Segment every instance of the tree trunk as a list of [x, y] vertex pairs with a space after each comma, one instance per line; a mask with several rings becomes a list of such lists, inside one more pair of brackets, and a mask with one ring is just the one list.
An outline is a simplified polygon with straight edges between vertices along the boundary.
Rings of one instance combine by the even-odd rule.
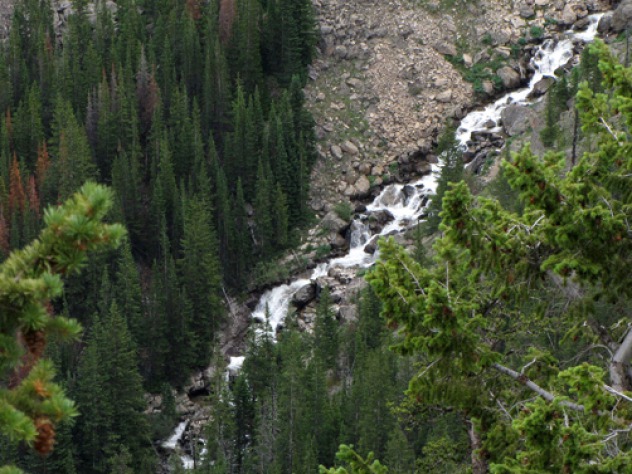
[[468, 429], [468, 433], [470, 440], [472, 468], [472, 474], [484, 474], [488, 473], [488, 468], [487, 461], [481, 456], [482, 442], [480, 434], [477, 430], [476, 425], [472, 420], [468, 420], [469, 427]]
[[623, 341], [614, 355], [609, 366], [609, 371], [611, 386], [616, 390], [621, 392], [631, 390], [632, 388], [632, 384], [628, 374], [629, 365], [632, 358], [632, 329], [627, 332], [627, 333]]

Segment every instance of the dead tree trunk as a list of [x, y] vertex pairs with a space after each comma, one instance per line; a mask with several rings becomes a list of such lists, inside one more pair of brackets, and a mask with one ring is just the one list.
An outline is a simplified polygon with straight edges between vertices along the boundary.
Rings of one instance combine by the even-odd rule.
[[472, 468], [472, 474], [488, 474], [488, 466], [486, 461], [481, 454], [482, 442], [480, 434], [477, 430], [476, 425], [472, 420], [468, 420], [469, 427], [468, 429], [468, 433], [470, 441]]

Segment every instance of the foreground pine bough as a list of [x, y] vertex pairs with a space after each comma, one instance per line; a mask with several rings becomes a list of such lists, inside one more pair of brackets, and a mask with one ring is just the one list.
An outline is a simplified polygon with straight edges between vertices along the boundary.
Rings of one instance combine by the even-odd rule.
[[[118, 224], [105, 224], [103, 221], [113, 202], [111, 191], [100, 185], [88, 183], [61, 206], [48, 208], [44, 217], [45, 226], [38, 239], [22, 250], [14, 251], [0, 267], [0, 304], [2, 311], [0, 322], [0, 368], [3, 380], [9, 380], [8, 384], [0, 388], [0, 431], [13, 440], [27, 441], [38, 453], [47, 454], [54, 446], [55, 424], [77, 414], [74, 403], [66, 397], [60, 386], [53, 382], [54, 372], [51, 362], [42, 357], [48, 338], [55, 337], [65, 340], [76, 338], [82, 329], [76, 321], [52, 314], [51, 300], [61, 295], [63, 290], [62, 277], [80, 270], [85, 263], [88, 252], [100, 248], [118, 246], [125, 234], [124, 228]], [[0, 469], [3, 474], [21, 471], [14, 468], [6, 467]]]
[[599, 55], [605, 93], [595, 93], [584, 83], [577, 94], [577, 106], [590, 147], [576, 166], [565, 172], [566, 160], [562, 153], [549, 153], [542, 160], [534, 156], [528, 147], [504, 164], [504, 172], [526, 207], [521, 214], [506, 211], [496, 200], [473, 196], [464, 182], [454, 186], [444, 197], [441, 229], [444, 235], [435, 243], [436, 264], [425, 269], [393, 241], [381, 242], [381, 260], [367, 278], [382, 301], [389, 326], [398, 328], [401, 338], [395, 349], [404, 354], [418, 354], [426, 364], [410, 382], [408, 393], [414, 405], [459, 411], [469, 427], [473, 472], [514, 473], [559, 472], [569, 473], [632, 472], [632, 371], [632, 331], [630, 327], [632, 216], [632, 69], [621, 66], [602, 42], [591, 47]]

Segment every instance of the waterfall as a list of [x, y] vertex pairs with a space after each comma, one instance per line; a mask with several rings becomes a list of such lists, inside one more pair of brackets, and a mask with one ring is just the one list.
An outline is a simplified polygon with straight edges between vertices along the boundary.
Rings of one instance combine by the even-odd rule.
[[[534, 75], [526, 88], [510, 92], [483, 109], [470, 112], [461, 122], [456, 133], [456, 139], [465, 149], [474, 132], [482, 131], [499, 132], [503, 129], [499, 126], [502, 111], [509, 105], [515, 104], [520, 105], [526, 105], [529, 97], [538, 82], [545, 77], [555, 78], [555, 71], [566, 64], [574, 58], [574, 41], [581, 40], [585, 42], [592, 42], [596, 36], [598, 23], [603, 14], [599, 13], [589, 17], [590, 22], [588, 28], [581, 32], [569, 31], [565, 32], [566, 38], [558, 41], [551, 39], [545, 40], [540, 46], [532, 58], [531, 64], [535, 71]], [[491, 121], [498, 126], [491, 128], [486, 126]]]
[[[368, 268], [377, 260], [378, 251], [371, 255], [364, 251], [364, 246], [375, 238], [405, 231], [419, 221], [436, 190], [442, 164], [441, 162], [432, 166], [431, 173], [412, 183], [387, 185], [367, 208], [366, 213], [356, 217], [351, 225], [350, 246], [348, 254], [317, 266], [308, 279], [298, 279], [288, 284], [280, 285], [264, 293], [261, 297], [252, 315], [253, 319], [263, 322], [267, 317], [270, 328], [270, 334], [274, 337], [278, 327], [284, 320], [293, 296], [304, 286], [327, 274], [332, 267], [343, 267]], [[490, 120], [499, 123], [502, 110], [512, 104], [527, 104], [529, 95], [540, 80], [545, 77], [555, 77], [554, 72], [560, 67], [565, 65], [574, 58], [573, 42], [578, 40], [589, 42], [596, 38], [598, 21], [603, 14], [596, 14], [589, 17], [590, 22], [588, 28], [583, 32], [566, 31], [566, 38], [559, 41], [551, 40], [544, 41], [532, 59], [535, 74], [526, 88], [511, 92], [481, 110], [473, 111], [463, 119], [456, 133], [456, 140], [465, 148], [473, 133], [480, 131], [501, 132], [501, 127], [490, 128], [486, 126]], [[388, 212], [393, 216], [393, 220], [384, 226], [378, 233], [372, 234], [365, 221], [375, 214], [383, 211]], [[161, 444], [164, 448], [174, 450], [187, 426], [186, 421], [179, 424], [171, 437]], [[244, 360], [243, 356], [231, 357], [226, 374], [235, 374], [240, 370]], [[193, 460], [185, 455], [181, 457], [185, 469], [193, 469]]]
[[[403, 231], [415, 224], [423, 214], [432, 196], [435, 192], [442, 163], [432, 165], [432, 172], [415, 182], [407, 184], [393, 184], [385, 187], [372, 203], [367, 206], [365, 213], [357, 217], [351, 224], [350, 248], [348, 254], [318, 266], [308, 279], [298, 279], [289, 284], [281, 285], [263, 294], [252, 316], [259, 321], [265, 321], [267, 308], [272, 335], [276, 332], [278, 325], [283, 321], [293, 295], [301, 288], [314, 280], [327, 274], [331, 267], [350, 267], [367, 268], [377, 260], [377, 253], [370, 255], [364, 251], [364, 245], [377, 236], [384, 236]], [[470, 140], [472, 133], [490, 129], [483, 125], [491, 119], [498, 123], [502, 110], [510, 104], [526, 104], [528, 96], [539, 80], [545, 77], [554, 77], [555, 70], [569, 62], [573, 57], [573, 41], [578, 39], [588, 42], [593, 40], [597, 32], [597, 26], [602, 14], [590, 15], [589, 27], [584, 32], [566, 32], [566, 38], [559, 41], [551, 40], [544, 41], [535, 54], [532, 63], [536, 72], [528, 87], [507, 94], [492, 104], [479, 111], [473, 111], [463, 119], [456, 133], [457, 141], [464, 145]], [[365, 222], [371, 215], [384, 210], [393, 215], [393, 220], [383, 227], [379, 233], [371, 234]]]

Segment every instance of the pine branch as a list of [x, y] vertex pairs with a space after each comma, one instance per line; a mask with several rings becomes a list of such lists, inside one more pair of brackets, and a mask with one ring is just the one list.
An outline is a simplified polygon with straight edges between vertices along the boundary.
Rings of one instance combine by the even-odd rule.
[[[531, 390], [533, 391], [549, 402], [553, 402], [557, 397], [552, 393], [544, 389], [532, 381], [527, 377], [525, 375], [497, 363], [493, 363], [491, 367], [521, 383]], [[583, 412], [585, 410], [584, 406], [569, 401], [563, 400], [559, 404], [575, 411]]]

